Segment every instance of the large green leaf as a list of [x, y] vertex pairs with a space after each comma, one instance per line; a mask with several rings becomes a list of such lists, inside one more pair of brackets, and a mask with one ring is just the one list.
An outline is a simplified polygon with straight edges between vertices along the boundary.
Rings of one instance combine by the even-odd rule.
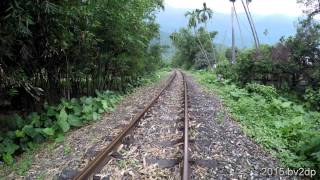
[[31, 124], [38, 127], [41, 125], [40, 119], [40, 115], [39, 117], [38, 113], [34, 113], [36, 112], [32, 113], [29, 115], [30, 121], [31, 119]]
[[60, 112], [60, 113], [57, 118], [58, 120], [57, 122], [59, 126], [62, 130], [63, 132], [67, 132], [70, 128], [70, 126], [68, 122], [67, 123], [68, 116], [65, 110], [66, 109], [62, 109]]
[[107, 110], [108, 108], [108, 102], [105, 100], [101, 100], [101, 103], [104, 110]]
[[70, 114], [69, 116], [68, 114], [68, 122], [71, 126], [78, 127], [79, 127], [83, 125], [79, 117], [78, 117], [74, 115]]
[[37, 132], [36, 132], [34, 127], [31, 125], [25, 125], [22, 130], [24, 133], [33, 138], [34, 137], [37, 135]]
[[25, 135], [24, 131], [18, 130], [15, 131], [16, 137], [20, 138], [25, 137]]
[[5, 163], [9, 165], [13, 164], [14, 160], [11, 154], [5, 153], [7, 154], [3, 154], [2, 157]]
[[93, 111], [92, 118], [94, 121], [98, 120], [100, 116], [99, 115], [98, 113], [94, 112]]
[[58, 143], [63, 142], [65, 140], [65, 136], [62, 134], [60, 134], [56, 137], [55, 142]]
[[19, 149], [19, 146], [13, 143], [8, 143], [6, 144], [5, 145], [3, 151], [8, 154], [14, 154], [15, 151]]
[[42, 132], [49, 136], [53, 136], [55, 132], [54, 129], [50, 128], [46, 128], [42, 130]]

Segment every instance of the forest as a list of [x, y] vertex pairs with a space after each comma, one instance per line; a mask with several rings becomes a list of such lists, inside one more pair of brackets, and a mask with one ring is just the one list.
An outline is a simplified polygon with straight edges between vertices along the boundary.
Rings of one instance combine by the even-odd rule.
[[[260, 44], [250, 11], [250, 1], [242, 1], [247, 14], [255, 44], [250, 48], [238, 48], [235, 44], [222, 50], [215, 41], [215, 37], [219, 32], [207, 27], [209, 21], [214, 21], [214, 8], [209, 8], [204, 2], [202, 9], [196, 9], [186, 12], [185, 16], [188, 20], [188, 25], [171, 34], [170, 38], [175, 50], [169, 65], [163, 59], [163, 52], [168, 48], [159, 44], [160, 26], [156, 21], [156, 13], [165, 9], [163, 0], [89, 0], [76, 1], [56, 0], [1, 0], [0, 5], [0, 160], [0, 165], [13, 166], [21, 154], [32, 151], [45, 142], [63, 142], [67, 132], [99, 120], [105, 112], [111, 112], [125, 96], [137, 87], [159, 80], [167, 69], [181, 68], [196, 78], [199, 83], [219, 96], [235, 120], [241, 124], [245, 133], [281, 160], [284, 165], [293, 168], [311, 168], [320, 170], [320, 25], [318, 16], [320, 12], [320, 3], [316, 0], [297, 0], [303, 8], [304, 14], [297, 23], [295, 35], [281, 38], [276, 44]], [[235, 0], [230, 0], [230, 7], [234, 6]]]

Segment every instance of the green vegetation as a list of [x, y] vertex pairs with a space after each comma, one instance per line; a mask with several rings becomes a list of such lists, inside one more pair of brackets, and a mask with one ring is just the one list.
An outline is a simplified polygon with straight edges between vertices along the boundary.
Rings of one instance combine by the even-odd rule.
[[[89, 97], [73, 98], [70, 100], [62, 99], [60, 104], [56, 106], [50, 106], [46, 104], [44, 106], [44, 110], [41, 114], [35, 112], [30, 114], [24, 119], [18, 115], [15, 115], [11, 122], [10, 126], [15, 128], [0, 133], [0, 139], [1, 137], [0, 149], [1, 159], [3, 159], [6, 164], [11, 164], [15, 161], [12, 156], [17, 153], [20, 153], [34, 148], [35, 144], [41, 143], [49, 139], [53, 140], [57, 142], [62, 142], [64, 139], [64, 133], [68, 132], [70, 128], [83, 126], [85, 124], [89, 122], [98, 120], [103, 112], [110, 111], [121, 98], [120, 95], [110, 91], [100, 92], [96, 91], [97, 97]], [[4, 121], [7, 126], [9, 121]]]
[[[172, 33], [170, 37], [175, 47], [176, 51], [175, 55], [173, 56], [172, 65], [175, 67], [183, 67], [187, 69], [193, 68], [198, 69], [213, 69], [213, 64], [217, 62], [216, 55], [217, 53], [215, 49], [215, 46], [212, 41], [217, 34], [217, 32], [208, 32], [205, 27], [207, 26], [207, 22], [212, 16], [212, 10], [206, 6], [206, 3], [203, 4], [203, 9], [197, 9], [194, 11], [185, 13], [185, 16], [189, 17], [188, 29], [182, 27], [179, 32]], [[191, 28], [193, 31], [192, 33]]]
[[[175, 67], [183, 67], [187, 69], [193, 68], [198, 69], [210, 69], [214, 63], [213, 57], [214, 55], [212, 48], [213, 44], [211, 40], [216, 36], [216, 32], [210, 32], [210, 39], [208, 39], [208, 32], [203, 28], [201, 28], [194, 34], [188, 29], [183, 28], [178, 32], [172, 34], [171, 37], [174, 45], [176, 49], [176, 53], [173, 57], [172, 64]], [[202, 47], [204, 47], [205, 51], [202, 51], [198, 40], [202, 41]], [[207, 55], [210, 57], [207, 60]]]
[[40, 111], [44, 102], [57, 105], [62, 97], [69, 100], [74, 97], [93, 96], [96, 91], [114, 90], [125, 92], [128, 87], [135, 86], [139, 78], [153, 71], [162, 65], [161, 58], [162, 48], [156, 43], [152, 43], [159, 35], [159, 26], [155, 21], [155, 11], [162, 9], [162, 0], [88, 0], [76, 1], [54, 0], [39, 1], [33, 0], [3, 0], [0, 4], [0, 103], [1, 113], [16, 111]]
[[254, 138], [259, 143], [272, 152], [281, 159], [284, 164], [292, 168], [298, 168], [305, 167], [314, 168], [320, 170], [320, 113], [308, 110], [302, 106], [280, 96], [274, 87], [256, 84], [247, 84], [244, 88], [240, 88], [229, 80], [218, 80], [213, 73], [202, 71], [192, 72], [203, 85], [220, 96], [224, 103], [228, 108], [234, 119], [240, 122], [246, 134]]
[[[155, 21], [155, 13], [163, 8], [162, 0], [134, 0], [128, 1], [120, 0], [89, 0], [79, 1], [49, 0], [45, 1], [25, 0], [5, 0], [0, 2], [0, 120], [0, 161], [10, 165], [15, 162], [14, 155], [34, 149], [37, 144], [50, 140], [61, 143], [64, 139], [64, 134], [72, 128], [80, 127], [92, 121], [97, 121], [102, 113], [111, 110], [121, 98], [121, 94], [129, 92], [134, 88], [153, 80], [142, 78], [148, 76], [154, 76], [154, 71], [164, 66], [161, 57], [163, 49], [155, 40], [159, 37], [159, 26]], [[68, 154], [68, 149], [64, 152]]]
[[[32, 113], [25, 119], [17, 115], [13, 117], [9, 115], [10, 121], [0, 121], [12, 129], [5, 132], [1, 132], [0, 137], [0, 152], [1, 156], [5, 162], [7, 166], [0, 166], [0, 175], [4, 172], [13, 171], [22, 176], [29, 168], [32, 162], [34, 152], [38, 149], [46, 148], [47, 151], [52, 151], [56, 144], [64, 141], [64, 137], [66, 132], [73, 128], [77, 128], [93, 122], [97, 121], [104, 112], [112, 111], [114, 107], [122, 98], [121, 94], [110, 91], [106, 91], [104, 92], [95, 92], [97, 93], [96, 97], [88, 97], [74, 98], [70, 100], [62, 99], [60, 104], [54, 106], [50, 106], [46, 104], [42, 113]], [[168, 68], [164, 68], [147, 77], [141, 78], [137, 81], [139, 85], [148, 85], [158, 81], [167, 75], [171, 70]], [[71, 153], [70, 147], [66, 144], [64, 144], [64, 154], [66, 155]], [[23, 153], [17, 162], [17, 164], [13, 156], [13, 155]], [[49, 140], [53, 143], [38, 144]], [[134, 90], [134, 87], [127, 91], [130, 92]]]
[[320, 43], [320, 26], [318, 22], [310, 19], [300, 21], [300, 22], [295, 36], [281, 39], [279, 43], [273, 46], [267, 45], [260, 46], [260, 55], [257, 55], [254, 49], [237, 50], [237, 64], [230, 64], [230, 51], [226, 51], [226, 59], [222, 60], [218, 63], [216, 71], [218, 75], [225, 79], [229, 79], [243, 87], [248, 83], [257, 83], [265, 85], [271, 85], [282, 91], [297, 95], [298, 99], [307, 102], [305, 105], [314, 110], [319, 110], [320, 71], [320, 61], [319, 59], [320, 51], [319, 47]]

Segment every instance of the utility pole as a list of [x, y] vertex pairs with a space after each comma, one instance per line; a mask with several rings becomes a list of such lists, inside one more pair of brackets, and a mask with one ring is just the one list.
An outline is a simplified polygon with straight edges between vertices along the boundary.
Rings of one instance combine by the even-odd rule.
[[241, 0], [243, 6], [248, 20], [252, 33], [254, 39], [256, 50], [256, 51], [259, 57], [260, 52], [259, 45], [259, 41], [256, 33], [255, 26], [254, 27], [252, 19], [251, 14], [247, 8], [247, 7], [243, 0]]
[[231, 15], [232, 31], [232, 59], [231, 63], [234, 64], [236, 63], [236, 59], [235, 44], [235, 38], [234, 23], [234, 12], [235, 8], [234, 10], [234, 4], [231, 9]]

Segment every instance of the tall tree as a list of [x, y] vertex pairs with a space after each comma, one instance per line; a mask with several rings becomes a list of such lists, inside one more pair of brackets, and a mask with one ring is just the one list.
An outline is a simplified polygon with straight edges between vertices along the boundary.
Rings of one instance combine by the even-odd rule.
[[[203, 8], [199, 10], [196, 10], [197, 14], [198, 20], [200, 23], [204, 23], [205, 25], [205, 29], [207, 29], [207, 24], [208, 20], [212, 18], [213, 12], [210, 8], [209, 9], [204, 1], [203, 6]], [[211, 47], [213, 52], [213, 58], [215, 63], [217, 63], [217, 61], [214, 45], [215, 44], [211, 43]], [[209, 32], [207, 31], [206, 30], [209, 40], [212, 41], [212, 38]]]
[[251, 12], [249, 6], [249, 4], [253, 1], [251, 0], [246, 0], [246, 6], [248, 11], [249, 17], [251, 21], [253, 28], [256, 38], [258, 45], [259, 48], [260, 46], [260, 42], [257, 32], [254, 21], [252, 17]]
[[245, 11], [246, 15], [247, 18], [251, 29], [255, 44], [257, 54], [259, 55], [260, 53], [259, 42], [255, 28], [255, 26], [252, 18], [251, 15], [250, 11], [247, 5], [247, 3], [246, 3], [242, 0], [241, 1]]
[[235, 41], [235, 36], [234, 23], [234, 19], [235, 7], [234, 2], [235, 4], [235, 0], [230, 0], [230, 2], [232, 2], [231, 14], [231, 18], [232, 34], [232, 58], [231, 62], [232, 64], [236, 63], [236, 56]]
[[305, 14], [307, 14], [309, 18], [313, 18], [316, 15], [320, 13], [320, 0], [297, 0], [297, 2], [303, 4], [305, 6], [304, 10], [303, 10]]
[[199, 11], [198, 9], [194, 11], [189, 11], [184, 15], [187, 17], [189, 17], [188, 26], [189, 28], [193, 28], [194, 34], [196, 37], [199, 44], [199, 48], [207, 61], [210, 66], [210, 70], [212, 67], [212, 66], [209, 59], [207, 52], [204, 47], [203, 44], [200, 39], [196, 30], [196, 28], [198, 24], [198, 19]]

